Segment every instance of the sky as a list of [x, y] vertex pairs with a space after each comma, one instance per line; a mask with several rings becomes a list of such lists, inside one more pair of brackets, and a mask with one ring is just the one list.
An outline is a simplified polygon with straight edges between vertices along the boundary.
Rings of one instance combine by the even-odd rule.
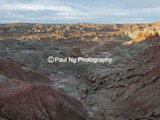
[[0, 23], [15, 23], [19, 22], [40, 23], [77, 23], [81, 22], [94, 23], [141, 23], [155, 22], [160, 21], [160, 0], [0, 0]]

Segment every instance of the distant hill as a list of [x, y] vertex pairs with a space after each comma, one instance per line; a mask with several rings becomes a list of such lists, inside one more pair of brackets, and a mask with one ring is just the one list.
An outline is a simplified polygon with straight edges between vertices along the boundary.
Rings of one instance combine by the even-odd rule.
[[141, 34], [145, 34], [144, 36], [145, 38], [149, 36], [150, 34], [155, 35], [156, 33], [160, 34], [159, 22], [157, 22], [152, 24], [150, 23], [146, 24], [102, 24], [86, 23], [66, 24], [40, 24], [26, 23], [0, 24], [0, 40], [10, 39], [23, 40], [48, 40], [52, 41], [61, 40], [86, 40], [84, 41], [91, 40], [95, 40], [93, 41], [100, 40], [110, 40], [115, 39], [126, 36], [129, 39], [136, 39], [144, 35]]

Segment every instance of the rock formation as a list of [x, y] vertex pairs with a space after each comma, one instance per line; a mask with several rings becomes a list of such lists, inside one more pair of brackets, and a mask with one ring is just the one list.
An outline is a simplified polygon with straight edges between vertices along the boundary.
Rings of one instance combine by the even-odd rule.
[[[91, 24], [87, 23], [67, 24], [56, 24], [52, 25], [50, 24], [44, 25], [46, 24], [36, 24], [22, 23], [19, 23], [15, 24], [6, 24], [0, 25], [0, 40], [12, 39], [21, 40], [35, 40], [52, 41], [56, 41], [63, 40], [61, 41], [74, 40], [86, 40], [84, 41], [91, 40], [96, 41], [123, 37], [125, 38], [125, 35], [133, 39], [133, 38], [137, 40], [144, 40], [148, 35], [152, 34], [154, 35], [157, 31], [158, 35], [160, 32], [159, 23], [147, 24], [123, 24], [125, 25], [117, 24]], [[146, 34], [144, 35], [141, 34]]]
[[[160, 112], [159, 108], [160, 106], [159, 99], [159, 94], [160, 90], [159, 86], [160, 76], [160, 48], [159, 41], [156, 37], [151, 39], [152, 41], [147, 40], [136, 44], [140, 44], [141, 50], [135, 51], [136, 55], [135, 55], [130, 58], [125, 57], [121, 59], [119, 58], [116, 64], [116, 60], [112, 65], [106, 65], [106, 67], [103, 65], [94, 65], [83, 74], [83, 79], [87, 81], [89, 86], [91, 86], [95, 92], [93, 96], [92, 92], [87, 99], [90, 100], [92, 99], [93, 104], [92, 107], [96, 106], [98, 103], [100, 107], [99, 109], [103, 108], [105, 112], [103, 115], [107, 117], [111, 117], [114, 120], [149, 120], [147, 119], [159, 120], [160, 118], [159, 116]], [[142, 50], [142, 44], [149, 46]], [[123, 49], [119, 47], [117, 54], [121, 54], [120, 49]], [[133, 44], [128, 47], [134, 46], [135, 47], [131, 49], [136, 49], [136, 46]], [[126, 51], [122, 54], [132, 54]], [[101, 102], [97, 101], [101, 98]], [[104, 99], [107, 101], [103, 103]], [[146, 45], [149, 43], [151, 45]]]
[[51, 88], [46, 84], [41, 83], [41, 82], [48, 83], [51, 81], [45, 76], [41, 74], [34, 72], [25, 72], [20, 66], [9, 60], [5, 60], [5, 61], [0, 62], [0, 114], [0, 119], [3, 120], [87, 120], [87, 113], [85, 109], [81, 103], [77, 100], [62, 93], [52, 88]]
[[0, 74], [7, 77], [8, 78], [13, 78], [19, 80], [34, 82], [42, 82], [46, 83], [50, 81], [47, 77], [39, 73], [32, 71], [25, 71], [18, 65], [12, 61], [10, 60], [3, 60], [5, 61], [1, 61], [0, 64]]
[[[160, 23], [140, 24], [93, 24], [87, 23], [65, 24], [55, 24], [51, 25], [39, 24], [18, 23], [16, 24], [6, 24], [0, 25], [0, 52], [0, 119], [5, 120], [19, 120], [23, 119], [36, 120], [50, 120], [54, 119], [59, 120], [87, 120], [87, 114], [90, 120], [160, 120], [160, 106], [159, 97], [160, 65]], [[104, 63], [98, 63], [94, 64], [88, 63], [78, 63], [74, 64], [70, 63], [57, 63], [51, 64], [47, 63], [47, 56], [66, 57], [79, 57], [79, 56], [100, 58], [98, 57], [108, 57], [113, 59], [112, 64]], [[72, 97], [76, 97], [79, 101], [76, 100]], [[69, 97], [66, 94], [73, 96]]]
[[85, 108], [81, 105], [81, 103], [74, 99], [65, 95], [65, 94], [57, 92], [57, 91], [51, 88], [46, 85], [38, 83], [32, 83], [24, 82], [16, 80], [10, 80], [0, 84], [0, 119], [9, 120], [87, 120], [87, 116]]

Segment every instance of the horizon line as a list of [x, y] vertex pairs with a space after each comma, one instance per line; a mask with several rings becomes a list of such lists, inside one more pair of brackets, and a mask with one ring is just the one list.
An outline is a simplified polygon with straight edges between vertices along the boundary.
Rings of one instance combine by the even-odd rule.
[[113, 23], [102, 23], [96, 22], [98, 23], [92, 22], [80, 22], [66, 23], [58, 23], [54, 22], [56, 23], [52, 23], [50, 22], [51, 23], [47, 22], [46, 23], [44, 22], [5, 22], [1, 23], [0, 21], [0, 25], [5, 24], [67, 24], [65, 25], [70, 24], [123, 24], [121, 25], [126, 24], [147, 24], [160, 23], [160, 21], [156, 21], [154, 22], [132, 22], [128, 23], [130, 22], [122, 23], [117, 23], [119, 22], [115, 23], [117, 22]]

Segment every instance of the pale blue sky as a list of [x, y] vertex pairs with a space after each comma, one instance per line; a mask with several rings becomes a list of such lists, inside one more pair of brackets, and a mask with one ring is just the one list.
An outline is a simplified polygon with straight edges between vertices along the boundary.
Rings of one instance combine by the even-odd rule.
[[151, 22], [160, 21], [160, 0], [0, 0], [0, 23], [26, 22], [39, 23], [75, 23], [80, 22], [101, 23], [136, 23]]

